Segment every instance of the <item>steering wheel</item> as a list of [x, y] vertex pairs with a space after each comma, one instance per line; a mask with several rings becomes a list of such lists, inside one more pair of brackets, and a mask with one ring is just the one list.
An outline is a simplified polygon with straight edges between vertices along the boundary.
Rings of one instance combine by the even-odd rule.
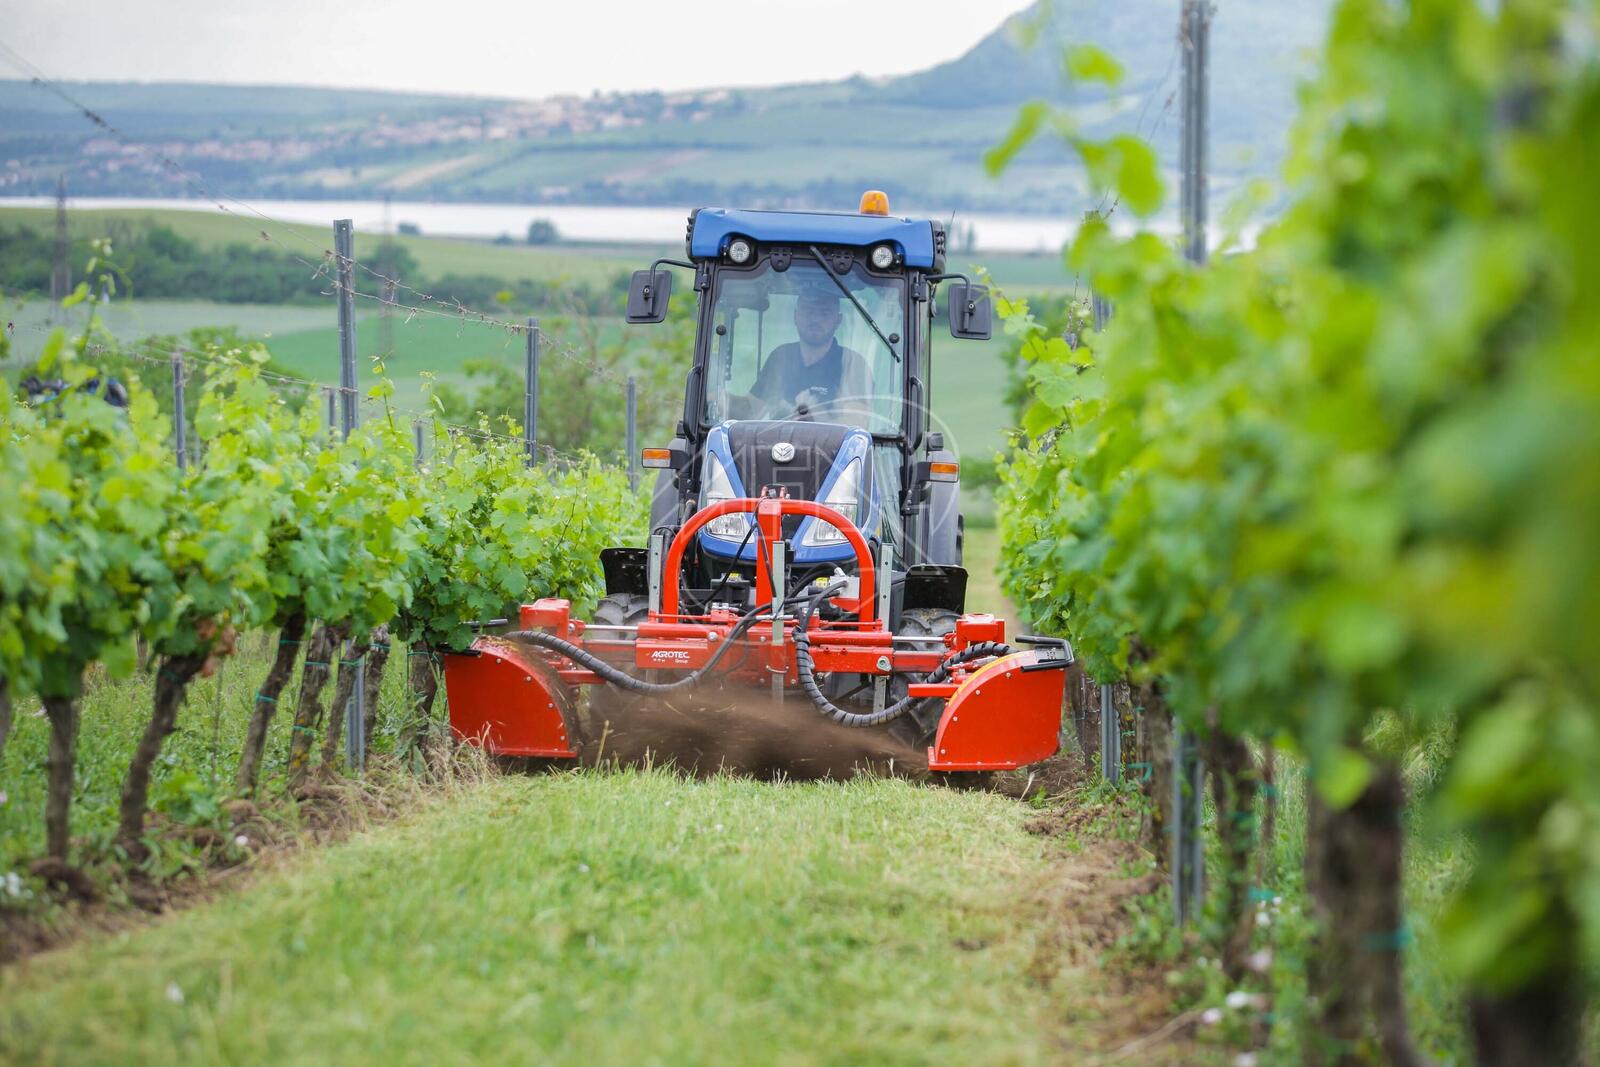
[[[783, 417], [783, 421], [793, 420], [802, 421], [814, 421], [813, 416], [814, 412], [825, 408], [832, 402], [832, 390], [822, 387], [812, 387], [802, 391], [796, 399], [796, 404], [791, 413]], [[804, 402], [800, 398], [810, 395], [811, 403]]]

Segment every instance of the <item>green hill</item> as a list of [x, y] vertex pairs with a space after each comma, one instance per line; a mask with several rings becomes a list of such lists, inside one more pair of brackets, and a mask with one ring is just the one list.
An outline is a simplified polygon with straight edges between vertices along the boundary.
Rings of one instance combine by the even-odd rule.
[[[528, 101], [314, 88], [108, 83], [69, 84], [66, 89], [138, 142], [160, 142], [162, 151], [208, 184], [238, 196], [427, 198], [486, 201], [674, 204], [720, 202], [765, 205], [848, 206], [863, 187], [885, 187], [901, 209], [1077, 212], [1088, 206], [1082, 176], [1064, 151], [1045, 143], [1030, 150], [998, 182], [982, 176], [980, 161], [1024, 100], [1043, 96], [1072, 104], [1085, 131], [1131, 129], [1156, 141], [1167, 160], [1175, 158], [1178, 63], [1176, 0], [1057, 0], [1043, 16], [1037, 9], [1012, 17], [957, 58], [915, 74], [759, 89], [615, 94]], [[1213, 162], [1219, 196], [1242, 179], [1271, 173], [1281, 156], [1303, 57], [1321, 35], [1327, 3], [1242, 0], [1218, 12], [1213, 37]], [[195, 188], [159, 160], [104, 133], [55, 95], [16, 81], [0, 83], [0, 194], [49, 194], [63, 172], [77, 195], [186, 196]], [[1087, 41], [1109, 50], [1126, 66], [1126, 79], [1115, 91], [1067, 84], [1060, 72], [1062, 47]], [[1036, 42], [1024, 44], [1029, 24], [1037, 25]]]

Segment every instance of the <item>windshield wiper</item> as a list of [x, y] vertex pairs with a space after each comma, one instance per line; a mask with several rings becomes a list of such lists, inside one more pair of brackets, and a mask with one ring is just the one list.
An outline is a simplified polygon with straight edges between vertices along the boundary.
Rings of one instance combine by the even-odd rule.
[[893, 345], [884, 334], [876, 322], [861, 303], [839, 278], [815, 245], [809, 245], [808, 250], [823, 268], [825, 273], [840, 291], [854, 306], [884, 344], [896, 362], [900, 362], [900, 358]]

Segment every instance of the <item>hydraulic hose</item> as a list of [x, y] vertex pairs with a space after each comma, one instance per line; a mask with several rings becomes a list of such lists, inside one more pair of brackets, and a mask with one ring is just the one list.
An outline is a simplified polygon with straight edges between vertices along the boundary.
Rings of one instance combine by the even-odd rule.
[[[643, 695], [663, 695], [693, 686], [713, 671], [738, 639], [757, 623], [765, 607], [756, 607], [741, 617], [702, 667], [675, 681], [660, 683], [637, 678], [574, 643], [541, 630], [514, 631], [503, 635], [504, 639], [538, 646], [555, 652], [598, 675], [609, 684]], [[933, 698], [905, 697], [879, 712], [858, 713], [831, 703], [816, 682], [807, 629], [812, 615], [823, 600], [844, 589], [844, 583], [833, 583], [809, 597], [790, 597], [784, 604], [805, 602], [794, 629], [797, 673], [803, 691], [823, 716], [851, 728], [873, 727], [891, 722]], [[1012, 648], [999, 642], [979, 642], [947, 658], [922, 681], [935, 684], [947, 680], [952, 667], [975, 660], [1011, 654]]]
[[[844, 588], [843, 583], [833, 583], [810, 598], [797, 619], [794, 636], [797, 672], [802, 689], [820, 713], [831, 720], [847, 727], [860, 728], [879, 726], [897, 719], [923, 704], [939, 698], [915, 698], [908, 695], [878, 711], [867, 713], [855, 712], [832, 703], [822, 691], [815, 680], [814, 663], [810, 650], [808, 628], [811, 615], [823, 600]], [[925, 677], [922, 682], [936, 684], [947, 680], [953, 667], [973, 660], [1006, 655], [1013, 651], [1009, 646], [996, 642], [979, 642], [946, 658], [939, 667]]]
[[[700, 681], [717, 666], [738, 639], [760, 620], [759, 615], [769, 607], [762, 604], [740, 617], [706, 663], [700, 668], [672, 682], [658, 683], [638, 678], [598, 657], [576, 644], [541, 630], [514, 631], [503, 635], [504, 639], [535, 645], [555, 652], [590, 670], [612, 685], [643, 695], [662, 695], [692, 686]], [[785, 605], [798, 602], [803, 598], [791, 597], [785, 601]]]

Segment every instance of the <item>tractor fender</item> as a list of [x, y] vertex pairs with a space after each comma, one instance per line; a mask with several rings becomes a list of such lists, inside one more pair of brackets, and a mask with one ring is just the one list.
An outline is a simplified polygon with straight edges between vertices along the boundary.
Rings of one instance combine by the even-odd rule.
[[935, 771], [984, 771], [1009, 770], [1044, 760], [1058, 752], [1068, 662], [1055, 649], [1041, 648], [1014, 653], [995, 659], [967, 677], [947, 701], [928, 754], [929, 768]]
[[560, 758], [578, 758], [575, 692], [536, 649], [492, 637], [480, 637], [466, 653], [446, 653], [443, 658], [451, 729], [459, 740], [480, 746], [494, 755]]

